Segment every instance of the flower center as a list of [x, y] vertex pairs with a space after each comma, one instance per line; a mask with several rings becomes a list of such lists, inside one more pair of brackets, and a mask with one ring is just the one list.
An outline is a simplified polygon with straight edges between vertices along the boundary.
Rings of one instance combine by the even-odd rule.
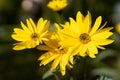
[[67, 53], [67, 49], [60, 49], [60, 53], [63, 54]]
[[58, 47], [57, 50], [56, 48], [54, 53], [60, 54], [64, 54], [67, 53], [68, 49], [66, 48], [62, 48]]
[[90, 36], [86, 33], [84, 33], [79, 36], [80, 41], [84, 44], [86, 44], [91, 41], [91, 40]]
[[37, 41], [39, 37], [37, 33], [33, 33], [31, 36], [32, 39], [36, 41]]

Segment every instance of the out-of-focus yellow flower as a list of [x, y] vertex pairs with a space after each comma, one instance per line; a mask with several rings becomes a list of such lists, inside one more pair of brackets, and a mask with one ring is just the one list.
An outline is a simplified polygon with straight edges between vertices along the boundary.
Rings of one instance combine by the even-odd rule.
[[[115, 40], [107, 39], [108, 38], [113, 34], [113, 33], [109, 31], [113, 28], [112, 27], [106, 28], [103, 27], [107, 24], [106, 23], [102, 26], [100, 28], [100, 25], [102, 21], [102, 17], [100, 16], [97, 18], [92, 28], [91, 23], [92, 25], [91, 15], [88, 11], [88, 13], [85, 17], [80, 13], [82, 12], [78, 12], [76, 16], [76, 21], [71, 18], [70, 19], [70, 23], [68, 22], [65, 23], [65, 25], [60, 25], [63, 26], [63, 29], [59, 30], [59, 34], [65, 38], [63, 39], [61, 39], [60, 44], [64, 47], [73, 47], [74, 49], [74, 54], [79, 54], [81, 56], [85, 56], [87, 55], [92, 58], [96, 58], [95, 54], [98, 54], [98, 50], [97, 48], [104, 49], [106, 49], [102, 46], [107, 45], [113, 42]], [[56, 26], [60, 26], [58, 25], [56, 24]]]
[[54, 11], [59, 11], [66, 7], [68, 4], [67, 0], [53, 0], [49, 2], [47, 6], [48, 7]]
[[120, 23], [116, 25], [116, 30], [119, 34], [120, 33]]
[[71, 53], [72, 50], [69, 48], [61, 48], [61, 46], [59, 44], [59, 40], [60, 38], [55, 34], [56, 35], [52, 35], [51, 39], [49, 41], [45, 41], [45, 44], [47, 45], [42, 45], [38, 46], [38, 49], [40, 50], [44, 50], [48, 51], [45, 53], [41, 56], [40, 56], [38, 60], [41, 60], [40, 66], [43, 65], [45, 65], [51, 62], [52, 62], [51, 70], [53, 71], [54, 70], [58, 67], [59, 67], [62, 75], [65, 75], [66, 71], [66, 66], [69, 66], [67, 67], [72, 68], [73, 60], [73, 55]]
[[41, 41], [49, 40], [46, 38], [50, 35], [49, 31], [48, 27], [49, 29], [49, 26], [50, 22], [46, 20], [43, 20], [43, 18], [40, 18], [36, 26], [35, 24], [31, 18], [26, 20], [27, 24], [27, 26], [22, 23], [24, 22], [21, 22], [22, 29], [18, 28], [14, 28], [14, 33], [12, 34], [12, 38], [20, 42], [16, 43], [14, 48], [12, 49], [17, 50], [21, 50], [27, 48], [33, 48], [37, 46], [38, 45], [40, 45], [38, 44], [43, 42]]

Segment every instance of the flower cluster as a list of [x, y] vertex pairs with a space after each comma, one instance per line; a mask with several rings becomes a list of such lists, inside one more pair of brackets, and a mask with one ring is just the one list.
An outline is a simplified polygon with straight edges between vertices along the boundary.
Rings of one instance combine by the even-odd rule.
[[101, 49], [106, 49], [102, 46], [112, 43], [114, 40], [109, 39], [109, 38], [113, 33], [109, 31], [113, 28], [111, 27], [104, 28], [106, 24], [105, 22], [105, 24], [101, 26], [102, 18], [100, 15], [97, 19], [96, 19], [94, 24], [92, 26], [92, 20], [90, 12], [85, 16], [82, 15], [80, 11], [78, 11], [76, 16], [76, 20], [72, 19], [74, 18], [69, 18], [70, 21], [69, 22], [65, 22], [65, 24], [63, 24], [55, 23], [54, 26], [56, 31], [54, 31], [50, 30], [49, 25], [50, 27], [50, 22], [47, 20], [43, 20], [43, 18], [40, 18], [37, 23], [37, 25], [35, 24], [31, 18], [26, 20], [27, 24], [28, 25], [23, 24], [23, 22], [21, 22], [22, 29], [18, 28], [16, 28], [14, 29], [14, 33], [12, 34], [12, 38], [20, 42], [13, 44], [16, 46], [12, 48], [15, 50], [22, 50], [28, 48], [36, 48], [41, 51], [41, 50], [45, 50], [48, 52], [46, 52], [37, 59], [41, 61], [40, 65], [45, 65], [51, 62], [52, 62], [51, 69], [52, 71], [56, 69], [58, 67], [60, 70], [62, 75], [65, 75], [66, 71], [66, 66], [72, 68], [74, 57], [75, 56], [79, 56], [83, 57], [88, 56], [91, 58], [96, 58], [96, 54], [98, 54], [98, 48]]

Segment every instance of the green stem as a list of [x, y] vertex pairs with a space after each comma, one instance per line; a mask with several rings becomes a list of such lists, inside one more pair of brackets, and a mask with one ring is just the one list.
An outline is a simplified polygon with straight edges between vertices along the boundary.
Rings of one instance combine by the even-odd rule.
[[61, 12], [53, 12], [54, 18], [54, 22], [61, 23], [65, 22], [64, 21], [64, 17], [60, 14], [63, 12], [59, 13]]
[[58, 76], [54, 73], [53, 74], [56, 79], [56, 80], [60, 80]]
[[86, 59], [84, 56], [83, 65], [83, 80], [87, 80], [86, 77], [87, 77], [86, 72], [87, 71], [86, 68], [87, 70]]

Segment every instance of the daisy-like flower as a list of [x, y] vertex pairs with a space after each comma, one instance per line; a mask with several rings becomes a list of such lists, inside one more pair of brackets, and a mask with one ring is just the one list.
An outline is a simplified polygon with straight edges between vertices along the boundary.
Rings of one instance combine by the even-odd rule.
[[[63, 36], [66, 39], [61, 40], [60, 43], [63, 47], [70, 47], [74, 48], [74, 54], [79, 54], [81, 56], [87, 56], [87, 55], [92, 58], [96, 58], [95, 54], [98, 54], [98, 49], [96, 48], [104, 49], [106, 49], [102, 46], [107, 45], [113, 42], [115, 40], [108, 39], [113, 33], [109, 31], [113, 28], [112, 27], [106, 28], [103, 27], [107, 24], [106, 23], [102, 26], [100, 27], [102, 21], [102, 17], [100, 16], [97, 18], [93, 26], [90, 24], [92, 24], [91, 15], [88, 11], [88, 13], [85, 17], [82, 15], [80, 11], [79, 10], [76, 16], [76, 21], [72, 18], [70, 18], [70, 22], [71, 23], [67, 22], [63, 25], [60, 25], [64, 28], [59, 31], [59, 34]], [[59, 26], [57, 23], [56, 26]]]
[[41, 50], [46, 50], [47, 52], [42, 55], [37, 59], [40, 60], [41, 60], [40, 66], [43, 65], [45, 65], [51, 62], [52, 62], [51, 71], [56, 71], [54, 70], [58, 67], [60, 70], [62, 75], [65, 75], [66, 71], [66, 66], [69, 66], [67, 67], [72, 68], [73, 60], [73, 55], [71, 53], [71, 49], [69, 48], [61, 48], [61, 46], [59, 44], [59, 40], [60, 38], [55, 34], [56, 35], [52, 35], [51, 39], [49, 41], [45, 41], [45, 44], [47, 45], [42, 45], [38, 46], [38, 49]]
[[59, 11], [66, 7], [68, 4], [67, 0], [53, 0], [49, 2], [47, 6], [48, 7], [54, 11]]
[[24, 22], [21, 22], [22, 29], [18, 28], [14, 28], [14, 33], [12, 34], [12, 38], [16, 40], [16, 41], [20, 41], [18, 43], [14, 44], [16, 46], [12, 48], [15, 50], [21, 50], [27, 48], [33, 48], [37, 46], [38, 45], [40, 44], [38, 43], [43, 43], [41, 42], [49, 39], [47, 37], [50, 35], [49, 30], [49, 28], [48, 30], [50, 22], [46, 20], [43, 20], [43, 18], [40, 18], [36, 26], [35, 24], [31, 18], [30, 18], [26, 20], [27, 24], [27, 26], [22, 23]]

